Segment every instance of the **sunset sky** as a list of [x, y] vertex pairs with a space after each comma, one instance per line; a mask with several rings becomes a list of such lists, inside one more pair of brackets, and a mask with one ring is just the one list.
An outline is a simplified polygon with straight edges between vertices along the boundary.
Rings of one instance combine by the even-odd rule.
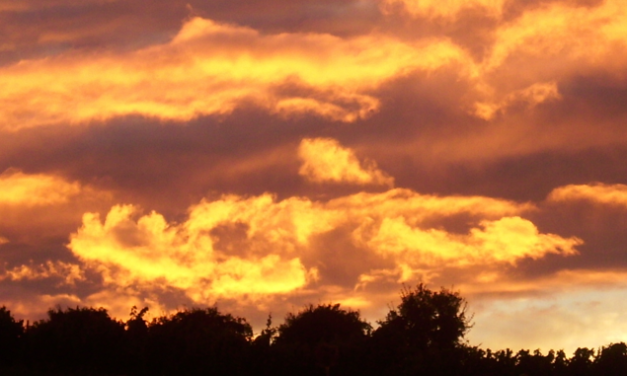
[[217, 305], [220, 310], [247, 318], [259, 332], [270, 312], [277, 324], [307, 304], [338, 302], [359, 311], [373, 324], [399, 301], [400, 288], [422, 282], [435, 289], [444, 286], [461, 292], [476, 323], [468, 336], [470, 344], [497, 349], [565, 349], [570, 356], [576, 347], [594, 347], [627, 340], [627, 9], [624, 0], [243, 0], [0, 0], [0, 299], [19, 319], [41, 319], [49, 307], [82, 305], [107, 308], [113, 316], [126, 321], [132, 306], [148, 306], [153, 317], [185, 307]]

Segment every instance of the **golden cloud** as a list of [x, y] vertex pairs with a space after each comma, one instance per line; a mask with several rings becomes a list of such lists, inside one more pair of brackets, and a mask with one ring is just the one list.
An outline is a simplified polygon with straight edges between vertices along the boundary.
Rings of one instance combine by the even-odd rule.
[[60, 204], [64, 203], [81, 192], [81, 186], [77, 183], [72, 183], [54, 175], [42, 174], [25, 174], [17, 170], [10, 169], [0, 174], [0, 205], [23, 206], [39, 206]]
[[527, 203], [516, 203], [511, 201], [479, 196], [448, 196], [426, 195], [418, 193], [409, 189], [397, 188], [380, 193], [369, 193], [363, 192], [331, 200], [324, 206], [330, 211], [341, 212], [343, 216], [359, 223], [366, 218], [381, 218], [386, 217], [393, 218], [402, 217], [413, 225], [424, 223], [433, 218], [445, 218], [460, 214], [466, 214], [480, 218], [496, 219], [505, 216], [516, 214], [535, 209], [534, 205]]
[[556, 2], [531, 8], [523, 12], [520, 16], [509, 21], [503, 21], [492, 31], [494, 40], [489, 52], [479, 65], [480, 79], [475, 87], [477, 99], [472, 113], [489, 121], [496, 112], [516, 102], [526, 102], [532, 107], [547, 100], [560, 98], [558, 90], [559, 83], [576, 75], [584, 75], [597, 72], [623, 77], [624, 68], [627, 61], [627, 46], [624, 36], [627, 31], [627, 13], [622, 2], [618, 0], [608, 0], [596, 6], [587, 7], [561, 2]]
[[[167, 224], [162, 216], [154, 212], [135, 221], [132, 217], [137, 209], [131, 206], [117, 206], [111, 209], [103, 224], [96, 213], [84, 215], [82, 228], [72, 236], [69, 248], [84, 262], [101, 270], [107, 284], [129, 285], [133, 283], [161, 284], [185, 290], [194, 301], [207, 301], [217, 296], [275, 294], [285, 293], [301, 287], [310, 279], [315, 278], [315, 270], [305, 270], [298, 257], [282, 257], [278, 254], [250, 255], [246, 257], [225, 253], [214, 247], [215, 236], [211, 231], [226, 223], [238, 223], [238, 215], [231, 217], [239, 208], [244, 209], [242, 214], [267, 207], [268, 198], [264, 196], [248, 200], [239, 200], [229, 197], [214, 203], [202, 203], [191, 211], [189, 220], [180, 226]], [[259, 233], [261, 237], [278, 237], [284, 232], [281, 228], [274, 228], [271, 233]], [[248, 231], [256, 231], [252, 226]]]
[[[25, 60], [13, 65], [0, 68], [0, 117], [3, 129], [14, 130], [48, 124], [79, 124], [105, 120], [120, 116], [137, 115], [172, 121], [186, 121], [200, 116], [228, 114], [238, 108], [252, 105], [281, 116], [312, 114], [334, 121], [351, 122], [367, 117], [381, 106], [376, 90], [391, 80], [413, 72], [428, 73], [445, 68], [469, 83], [469, 91], [456, 106], [468, 109], [470, 113], [488, 120], [496, 113], [517, 102], [528, 103], [530, 108], [549, 99], [559, 99], [558, 84], [566, 78], [597, 70], [621, 75], [627, 62], [625, 39], [627, 15], [621, 0], [608, 0], [597, 6], [583, 7], [558, 2], [526, 9], [516, 18], [500, 21], [490, 31], [491, 43], [483, 60], [474, 59], [465, 48], [445, 36], [409, 39], [381, 33], [344, 38], [326, 34], [304, 33], [263, 34], [251, 28], [220, 23], [198, 17], [189, 19], [169, 43], [123, 53], [93, 53], [85, 55], [75, 52], [37, 60]], [[489, 15], [499, 15], [504, 5], [503, 0], [443, 1], [385, 0], [386, 5], [402, 4], [410, 12], [436, 17], [453, 17], [471, 8]]]
[[[85, 56], [70, 53], [53, 58], [25, 61], [0, 69], [0, 85], [5, 88], [0, 95], [0, 119], [5, 129], [13, 130], [40, 125], [64, 123], [74, 124], [104, 120], [119, 116], [139, 115], [167, 120], [184, 121], [203, 115], [228, 114], [238, 107], [252, 104], [278, 114], [313, 113], [333, 120], [350, 122], [366, 116], [379, 107], [379, 101], [368, 93], [384, 81], [410, 70], [430, 71], [467, 58], [460, 48], [445, 40], [433, 40], [407, 43], [379, 34], [344, 39], [326, 34], [288, 34], [264, 35], [250, 28], [224, 24], [201, 18], [194, 18], [186, 22], [170, 43], [123, 54], [104, 53]], [[289, 90], [293, 85], [299, 90]]]
[[497, 17], [501, 15], [505, 0], [381, 0], [381, 7], [384, 13], [392, 13], [396, 11], [400, 8], [411, 15], [432, 18], [455, 19], [461, 11], [476, 10], [492, 17]]
[[[204, 201], [190, 208], [188, 220], [180, 224], [168, 223], [158, 212], [140, 216], [137, 208], [128, 205], [113, 207], [103, 222], [95, 213], [85, 214], [81, 228], [71, 238], [69, 249], [87, 265], [101, 272], [108, 286], [174, 287], [183, 290], [192, 301], [208, 303], [219, 297], [246, 297], [253, 300], [302, 291], [313, 281], [324, 284], [317, 267], [305, 265], [304, 258], [315, 259], [321, 247], [333, 246], [319, 241], [321, 235], [334, 231], [343, 231], [357, 248], [376, 257], [391, 260], [394, 266], [389, 275], [403, 269], [407, 280], [419, 269], [437, 271], [445, 268], [484, 265], [511, 265], [523, 258], [540, 258], [549, 253], [573, 255], [579, 239], [541, 233], [530, 221], [511, 215], [529, 210], [529, 205], [482, 197], [442, 197], [423, 195], [408, 190], [393, 189], [383, 193], [361, 193], [324, 202], [294, 197], [279, 201], [269, 194], [249, 198], [229, 195], [214, 201]], [[465, 234], [456, 234], [430, 225], [435, 220], [462, 214], [479, 219], [478, 225]], [[363, 284], [377, 265], [367, 265], [361, 272], [363, 278], [354, 281], [355, 285]]]
[[550, 82], [548, 83], [535, 83], [526, 88], [514, 91], [504, 96], [498, 103], [482, 102], [475, 103], [475, 115], [486, 120], [490, 120], [500, 111], [504, 111], [511, 105], [523, 103], [529, 108], [533, 108], [537, 105], [547, 101], [561, 99], [561, 96], [558, 90], [556, 82]]
[[607, 0], [597, 5], [585, 6], [571, 2], [553, 2], [523, 9], [520, 16], [507, 20], [499, 18], [508, 2], [500, 0], [447, 1], [417, 0], [383, 0], [383, 7], [391, 12], [399, 7], [416, 16], [444, 19], [455, 21], [470, 14], [464, 11], [472, 10], [486, 16], [498, 18], [499, 22], [490, 31], [491, 43], [484, 58], [477, 62], [467, 61], [468, 67], [477, 75], [465, 77], [475, 77], [469, 99], [475, 103], [469, 106], [471, 114], [490, 121], [498, 111], [504, 111], [513, 104], [522, 103], [531, 108], [548, 100], [560, 99], [559, 83], [574, 76], [598, 72], [624, 78], [624, 68], [627, 63], [627, 42], [624, 36], [627, 32], [627, 12], [621, 0]]
[[69, 180], [61, 176], [49, 173], [29, 174], [10, 168], [0, 175], [0, 233], [13, 243], [38, 247], [52, 239], [64, 238], [80, 224], [82, 216], [86, 211], [106, 211], [115, 203], [112, 192], [99, 189], [91, 185]]
[[6, 270], [3, 274], [0, 274], [0, 281], [5, 279], [13, 281], [30, 280], [37, 280], [53, 278], [60, 278], [63, 280], [63, 284], [71, 285], [75, 285], [76, 281], [80, 281], [85, 280], [84, 272], [79, 265], [57, 261], [46, 261], [48, 262], [38, 265], [21, 265], [11, 269]]
[[[609, 0], [596, 7], [588, 7], [574, 6], [558, 2], [527, 11], [520, 17], [511, 22], [501, 26], [496, 34], [497, 40], [487, 63], [487, 67], [498, 67], [515, 54], [547, 57], [552, 56], [558, 56], [561, 60], [566, 59], [583, 63], [594, 64], [611, 65], [611, 62], [599, 60], [601, 56], [609, 56], [620, 45], [624, 46], [627, 14], [621, 0]], [[553, 66], [548, 69], [564, 68]]]
[[395, 180], [377, 168], [376, 162], [367, 160], [361, 163], [352, 150], [341, 146], [337, 140], [326, 138], [317, 138], [315, 139], [303, 139], [298, 150], [298, 155], [302, 162], [299, 174], [311, 181], [321, 183], [326, 182], [364, 184], [369, 184], [393, 186]]
[[548, 201], [554, 202], [583, 201], [622, 207], [627, 207], [627, 185], [619, 184], [612, 185], [598, 184], [593, 185], [569, 185], [557, 188], [552, 191], [547, 198]]
[[540, 234], [533, 223], [519, 217], [505, 217], [495, 221], [482, 221], [477, 228], [472, 228], [469, 234], [455, 235], [439, 229], [422, 229], [410, 226], [401, 218], [385, 218], [373, 236], [367, 240], [372, 249], [387, 254], [393, 254], [408, 265], [424, 267], [435, 267], [444, 265], [455, 266], [463, 266], [481, 264], [515, 263], [522, 258], [538, 259], [549, 253], [568, 255], [576, 254], [574, 247], [582, 243], [579, 239], [573, 238], [567, 239], [551, 234]]

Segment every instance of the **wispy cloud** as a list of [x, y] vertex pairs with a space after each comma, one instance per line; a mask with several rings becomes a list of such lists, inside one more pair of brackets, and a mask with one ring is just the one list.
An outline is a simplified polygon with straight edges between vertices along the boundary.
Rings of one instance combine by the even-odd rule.
[[580, 201], [586, 201], [594, 203], [623, 207], [627, 207], [627, 185], [619, 184], [612, 185], [600, 184], [594, 184], [590, 185], [569, 185], [557, 188], [552, 191], [548, 197], [549, 201], [557, 202]]
[[18, 170], [10, 169], [0, 174], [0, 205], [23, 206], [30, 206], [51, 205], [64, 203], [81, 192], [81, 185], [75, 182], [69, 182], [57, 176], [45, 174], [26, 174]]

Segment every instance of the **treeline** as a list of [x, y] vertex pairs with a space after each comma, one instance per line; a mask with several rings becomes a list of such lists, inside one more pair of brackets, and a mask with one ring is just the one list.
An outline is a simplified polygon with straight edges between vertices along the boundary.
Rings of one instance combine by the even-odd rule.
[[360, 317], [359, 312], [345, 309], [333, 304], [310, 305], [296, 314], [288, 314], [281, 326], [273, 326], [270, 317], [265, 329], [256, 337], [246, 319], [222, 313], [216, 308], [182, 310], [175, 314], [145, 320], [147, 308], [139, 310], [134, 306], [126, 323], [111, 318], [105, 309], [83, 307], [49, 310], [47, 319], [27, 325], [15, 319], [6, 307], [0, 308], [0, 375], [54, 375], [177, 375], [258, 375], [262, 376], [325, 375], [393, 376], [418, 375], [545, 376], [627, 375], [627, 346], [623, 343], [611, 344], [596, 351], [580, 347], [570, 358], [562, 351], [550, 351], [546, 354], [536, 351], [521, 350], [516, 353], [510, 350], [493, 351], [470, 346], [463, 339], [471, 325], [466, 309], [466, 301], [457, 293], [444, 289], [433, 291], [420, 284], [415, 288], [402, 290], [400, 304], [389, 311], [375, 329]]

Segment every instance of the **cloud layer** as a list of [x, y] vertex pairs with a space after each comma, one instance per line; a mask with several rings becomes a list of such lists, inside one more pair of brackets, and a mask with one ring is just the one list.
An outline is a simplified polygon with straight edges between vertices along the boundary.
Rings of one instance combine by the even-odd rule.
[[[4, 1], [0, 7], [0, 247], [0, 300], [24, 318], [37, 319], [53, 305], [104, 305], [120, 318], [127, 318], [129, 307], [147, 305], [156, 313], [191, 305], [214, 304], [262, 325], [269, 311], [277, 318], [308, 303], [335, 301], [360, 309], [371, 321], [383, 317], [404, 282], [457, 287], [469, 300], [477, 324], [470, 339], [492, 347], [563, 347], [604, 345], [625, 335], [618, 308], [609, 303], [625, 292], [627, 225], [626, 113], [627, 13], [619, 0], [485, 1], [342, 0], [245, 2], [157, 0], [148, 7], [138, 0], [118, 1]], [[528, 320], [530, 311], [548, 318], [542, 323]], [[587, 341], [575, 344], [574, 333]]]

